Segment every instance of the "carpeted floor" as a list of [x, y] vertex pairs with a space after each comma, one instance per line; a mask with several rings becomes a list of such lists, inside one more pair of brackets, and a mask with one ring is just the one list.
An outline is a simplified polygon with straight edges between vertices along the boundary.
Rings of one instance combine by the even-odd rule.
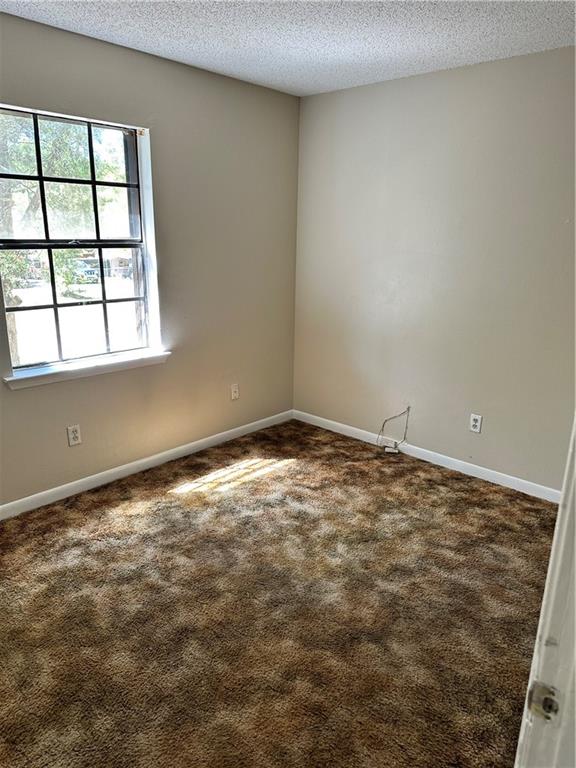
[[167, 464], [0, 524], [0, 766], [6, 768], [512, 768], [555, 515], [553, 505], [403, 456], [385, 456], [374, 447], [294, 421]]

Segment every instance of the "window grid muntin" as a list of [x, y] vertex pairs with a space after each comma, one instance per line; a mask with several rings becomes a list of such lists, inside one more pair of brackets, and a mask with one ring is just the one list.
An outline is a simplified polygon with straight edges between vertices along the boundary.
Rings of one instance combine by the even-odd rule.
[[[89, 185], [118, 187], [129, 188], [139, 188], [139, 184], [135, 182], [115, 182], [100, 180], [95, 181], [88, 179], [43, 175], [42, 179], [49, 182], [56, 182]], [[0, 172], [0, 177], [9, 179], [38, 181], [40, 177], [36, 175]]]
[[[138, 251], [139, 267], [142, 271], [142, 282], [143, 292], [133, 296], [116, 298], [107, 298], [105, 292], [106, 275], [104, 273], [104, 262], [103, 251], [107, 249], [115, 249], [119, 246], [106, 244], [98, 248], [99, 275], [102, 294], [102, 299], [86, 299], [73, 302], [66, 302], [58, 301], [57, 288], [52, 250], [45, 242], [42, 249], [48, 251], [48, 257], [53, 303], [10, 307], [5, 307], [5, 313], [15, 313], [45, 309], [52, 309], [54, 313], [56, 333], [59, 356], [58, 360], [43, 361], [33, 364], [13, 365], [14, 370], [59, 362], [69, 362], [73, 360], [115, 354], [118, 350], [110, 350], [110, 338], [106, 305], [111, 304], [129, 303], [138, 304], [142, 307], [142, 317], [141, 330], [142, 344], [138, 346], [122, 349], [121, 352], [145, 348], [149, 345], [149, 332], [147, 318], [147, 284], [142, 249], [132, 244], [131, 248]], [[102, 305], [105, 321], [106, 351], [101, 353], [82, 356], [67, 357], [62, 354], [62, 346], [60, 326], [59, 309], [84, 306]], [[77, 244], [67, 246], [71, 250], [77, 250]], [[37, 250], [30, 248], [19, 248], [19, 250]], [[56, 250], [63, 249], [61, 245]]]
[[[149, 332], [147, 318], [147, 283], [145, 277], [145, 267], [140, 248], [133, 250], [138, 250], [139, 267], [142, 271], [142, 281], [143, 292], [133, 296], [116, 298], [107, 298], [105, 293], [106, 276], [104, 272], [104, 262], [103, 251], [107, 248], [113, 249], [117, 246], [104, 246], [98, 248], [99, 275], [102, 294], [102, 299], [87, 299], [71, 302], [58, 301], [52, 248], [47, 248], [45, 243], [42, 250], [48, 251], [48, 257], [53, 303], [10, 307], [5, 307], [5, 313], [16, 313], [46, 309], [52, 309], [54, 313], [55, 325], [59, 356], [57, 360], [43, 361], [33, 364], [13, 365], [14, 370], [59, 362], [69, 362], [73, 360], [101, 356], [148, 347], [149, 339]], [[106, 351], [101, 353], [82, 356], [69, 357], [63, 356], [62, 349], [59, 310], [72, 307], [101, 305], [103, 309], [106, 344]], [[142, 345], [119, 350], [111, 350], [107, 308], [108, 304], [124, 304], [126, 303], [139, 304], [142, 309], [141, 330]], [[78, 248], [74, 245], [70, 245], [70, 251]], [[20, 248], [19, 250], [34, 250], [32, 249]]]
[[[74, 123], [85, 122], [88, 128], [90, 179], [76, 179], [65, 177], [44, 176], [43, 172], [39, 124], [39, 113], [22, 112], [22, 114], [31, 114], [33, 120], [37, 175], [6, 173], [0, 173], [0, 178], [38, 181], [45, 240], [30, 240], [14, 238], [0, 240], [0, 250], [46, 250], [48, 254], [49, 271], [53, 303], [48, 305], [28, 305], [24, 307], [5, 307], [5, 312], [21, 312], [48, 309], [53, 309], [59, 357], [57, 361], [51, 360], [12, 366], [14, 370], [93, 357], [103, 357], [116, 352], [111, 351], [107, 304], [129, 302], [140, 305], [141, 320], [139, 329], [142, 340], [142, 345], [120, 350], [124, 352], [145, 348], [149, 343], [147, 284], [145, 260], [143, 256], [143, 236], [140, 182], [119, 182], [97, 181], [96, 176], [91, 122], [70, 118], [53, 118]], [[92, 189], [92, 206], [94, 217], [96, 239], [50, 239], [44, 181], [52, 181], [90, 185]], [[77, 302], [58, 302], [53, 255], [52, 250], [79, 248], [97, 248], [102, 300], [84, 300]], [[63, 356], [59, 312], [59, 308], [102, 304], [106, 344], [106, 352], [68, 358]], [[136, 200], [139, 238], [101, 240], [97, 193], [98, 185], [138, 190]], [[138, 251], [139, 267], [142, 272], [143, 295], [111, 299], [106, 298], [103, 249], [130, 248]], [[124, 132], [125, 148], [126, 178], [129, 179], [129, 152], [126, 146], [126, 135], [133, 135], [134, 146], [135, 178], [140, 179], [139, 158], [136, 129], [120, 128]], [[98, 126], [119, 129], [119, 126], [96, 122]], [[7, 112], [19, 112], [11, 109], [0, 109]]]
[[[108, 315], [106, 307], [106, 298], [103, 263], [102, 249], [98, 247], [98, 256], [102, 299], [103, 305], [103, 318], [105, 335], [106, 351], [110, 353], [109, 327], [108, 324]], [[96, 187], [94, 183], [92, 186], [92, 200], [94, 216], [96, 239], [100, 241], [100, 229], [98, 205]], [[89, 158], [90, 171], [91, 179], [95, 181], [96, 175], [93, 148], [92, 126], [88, 123], [88, 136]]]
[[[45, 239], [41, 240], [14, 238], [3, 239], [0, 243], [0, 249], [10, 249], [18, 243], [22, 249], [27, 246], [46, 247], [46, 243], [55, 244], [67, 244], [71, 242], [86, 246], [92, 243], [96, 247], [103, 246], [114, 243], [119, 247], [143, 243], [142, 214], [140, 179], [140, 163], [137, 139], [137, 129], [96, 121], [83, 120], [78, 118], [64, 117], [4, 107], [0, 107], [0, 113], [19, 113], [23, 115], [31, 115], [33, 120], [37, 170], [37, 174], [0, 173], [0, 178], [19, 180], [37, 181], [40, 187], [41, 205], [43, 219]], [[96, 238], [73, 239], [49, 238], [49, 232], [44, 181], [88, 185], [93, 187], [93, 210], [96, 223], [98, 216], [96, 187], [114, 187], [137, 190], [136, 203], [139, 226], [139, 237], [99, 240], [99, 231], [96, 226]], [[40, 132], [38, 122], [40, 117], [77, 124], [84, 123], [88, 126], [89, 158], [91, 175], [91, 179], [79, 179], [44, 175], [41, 158]], [[123, 131], [125, 139], [125, 159], [127, 170], [127, 179], [129, 175], [130, 153], [126, 144], [127, 135], [133, 136], [134, 144], [134, 175], [137, 181], [115, 182], [96, 180], [92, 131], [92, 126]]]

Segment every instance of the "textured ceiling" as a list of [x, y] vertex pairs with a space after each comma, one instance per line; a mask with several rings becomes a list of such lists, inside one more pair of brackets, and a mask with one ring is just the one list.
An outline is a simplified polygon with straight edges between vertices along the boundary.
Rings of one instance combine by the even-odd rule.
[[570, 45], [574, 43], [574, 3], [529, 1], [513, 2], [307, 2], [231, 2], [216, 0], [210, 2], [141, 0], [137, 2], [98, 0], [0, 0], [2, 11], [290, 93], [306, 95]]

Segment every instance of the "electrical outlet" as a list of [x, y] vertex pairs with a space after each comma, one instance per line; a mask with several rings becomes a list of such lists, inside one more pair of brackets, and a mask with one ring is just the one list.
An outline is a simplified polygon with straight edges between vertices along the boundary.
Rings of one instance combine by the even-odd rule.
[[67, 429], [68, 445], [71, 447], [82, 444], [82, 439], [81, 434], [80, 425], [71, 425], [66, 428]]
[[230, 386], [230, 393], [231, 399], [232, 401], [237, 400], [240, 398], [239, 385], [236, 383]]
[[469, 427], [470, 431], [476, 433], [481, 433], [483, 417], [477, 414], [470, 414], [470, 418]]

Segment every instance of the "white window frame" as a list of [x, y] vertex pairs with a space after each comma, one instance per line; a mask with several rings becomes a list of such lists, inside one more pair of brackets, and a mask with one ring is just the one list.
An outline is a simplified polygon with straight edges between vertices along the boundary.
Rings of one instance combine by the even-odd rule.
[[0, 284], [0, 373], [5, 384], [13, 390], [75, 378], [80, 378], [132, 368], [162, 363], [168, 358], [171, 352], [163, 347], [161, 334], [155, 239], [150, 140], [150, 132], [146, 128], [90, 118], [75, 116], [1, 103], [0, 108], [51, 117], [85, 121], [98, 125], [130, 129], [136, 131], [142, 238], [141, 248], [146, 286], [148, 334], [148, 346], [125, 352], [111, 352], [89, 357], [13, 369], [8, 340], [8, 332], [3, 295]]

